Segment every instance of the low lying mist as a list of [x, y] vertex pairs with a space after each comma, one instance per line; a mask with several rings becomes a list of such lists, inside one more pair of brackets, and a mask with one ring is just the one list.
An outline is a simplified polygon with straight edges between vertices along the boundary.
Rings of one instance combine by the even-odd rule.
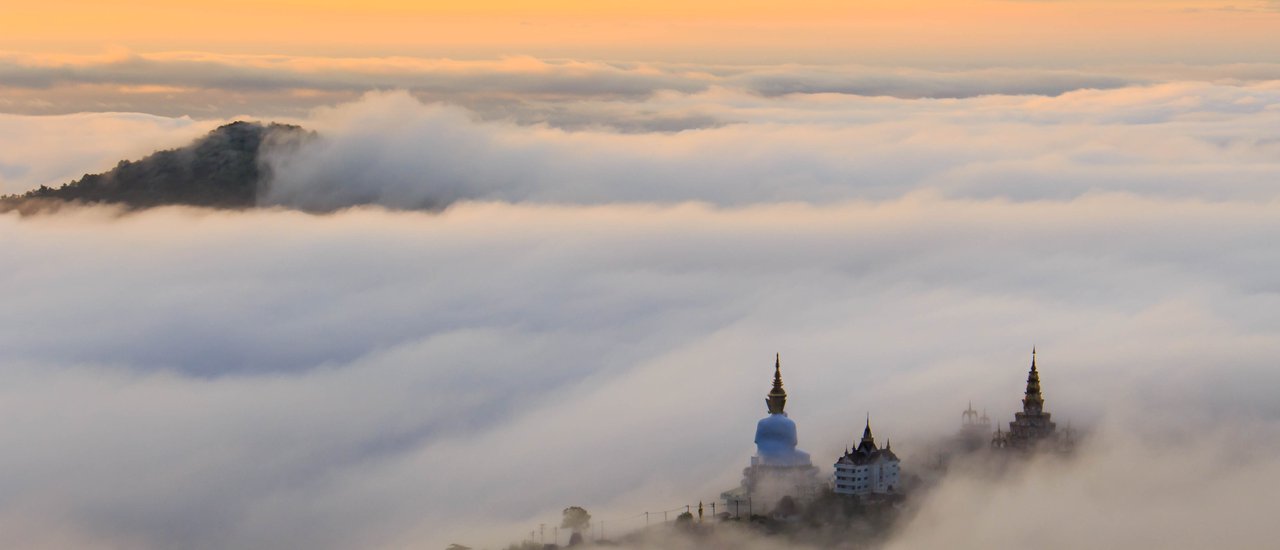
[[[1194, 545], [1214, 538], [1247, 547], [1267, 536], [1265, 480], [1275, 479], [1278, 304], [1277, 205], [1250, 201], [1211, 202], [1109, 195], [1065, 201], [1021, 202], [921, 198], [821, 206], [564, 206], [463, 202], [436, 214], [361, 208], [319, 217], [287, 210], [214, 211], [163, 207], [120, 217], [110, 209], [80, 208], [42, 217], [0, 216], [0, 327], [0, 417], [5, 417], [0, 545], [25, 548], [111, 545], [141, 548], [469, 546], [502, 549], [578, 504], [606, 522], [609, 540], [644, 526], [641, 514], [708, 502], [739, 482], [778, 351], [786, 369], [789, 414], [799, 425], [800, 445], [824, 471], [861, 431], [865, 414], [915, 473], [931, 462], [934, 442], [953, 434], [968, 400], [1002, 423], [1019, 407], [1031, 344], [1038, 345], [1046, 406], [1058, 422], [1092, 433], [1073, 461], [1035, 463], [994, 481], [955, 465], [930, 493], [910, 501], [890, 546], [1022, 547], [1040, 532], [1048, 546]], [[789, 538], [765, 537], [759, 544], [792, 544]]]
[[1270, 128], [1280, 125], [1280, 112], [1264, 107], [1280, 101], [1276, 88], [1185, 84], [1075, 92], [1055, 97], [988, 96], [937, 103], [895, 99], [733, 96], [658, 98], [644, 105], [662, 112], [677, 112], [695, 104], [737, 124], [672, 133], [625, 134], [597, 129], [577, 131], [483, 120], [475, 113], [459, 107], [422, 103], [405, 92], [371, 94], [357, 102], [318, 110], [303, 124], [323, 137], [301, 148], [263, 154], [274, 175], [259, 199], [260, 204], [326, 212], [358, 205], [435, 210], [466, 200], [580, 204], [705, 202], [725, 206], [794, 202], [818, 204], [856, 200], [888, 200], [922, 192], [962, 199], [1065, 200], [1104, 192], [1179, 199], [1224, 200], [1273, 200], [1278, 196], [1273, 182], [1280, 172]]
[[[911, 475], [921, 477], [903, 502], [891, 507], [868, 507], [844, 497], [814, 503], [793, 517], [710, 517], [675, 520], [586, 541], [585, 547], [614, 547], [638, 549], [697, 548], [818, 549], [999, 548], [1117, 548], [1150, 547], [1193, 549], [1220, 546], [1230, 548], [1269, 548], [1280, 531], [1270, 520], [1270, 504], [1275, 494], [1267, 481], [1280, 478], [1280, 422], [1239, 417], [1210, 419], [1200, 410], [1131, 410], [1118, 403], [1072, 454], [1046, 453], [1027, 457], [983, 449], [967, 454], [951, 454], [943, 467], [939, 455], [956, 449], [945, 437], [922, 447], [940, 454], [918, 452], [904, 466]], [[519, 543], [518, 548], [541, 546]]]
[[[407, 91], [375, 93], [289, 121], [319, 134], [318, 140], [267, 140], [260, 150], [209, 147], [213, 133], [194, 144], [178, 139], [163, 148], [210, 149], [188, 164], [208, 170], [188, 170], [185, 164], [116, 162], [140, 159], [142, 155], [102, 159], [103, 151], [137, 151], [138, 147], [112, 147], [59, 139], [68, 124], [84, 124], [85, 116], [7, 118], [1, 124], [24, 128], [0, 154], [0, 192], [21, 193], [44, 184], [55, 188], [79, 174], [130, 168], [147, 178], [76, 195], [92, 200], [104, 193], [133, 207], [179, 204], [240, 208], [256, 205], [328, 212], [367, 204], [396, 209], [438, 211], [463, 201], [593, 205], [624, 203], [673, 204], [700, 202], [726, 207], [793, 202], [812, 204], [892, 200], [920, 193], [967, 200], [1064, 201], [1101, 193], [1212, 201], [1277, 199], [1278, 147], [1271, 130], [1280, 124], [1280, 112], [1267, 107], [1280, 101], [1273, 85], [1175, 82], [1101, 90], [1081, 89], [1054, 96], [979, 96], [943, 101], [819, 94], [759, 95], [723, 90], [653, 96], [637, 102], [583, 103], [566, 108], [583, 123], [571, 130], [446, 103], [425, 103]], [[589, 121], [655, 115], [712, 119], [720, 122], [670, 131], [629, 133]], [[97, 115], [95, 124], [128, 132], [165, 122], [135, 115]], [[210, 123], [175, 120], [165, 135], [188, 135]], [[223, 156], [241, 155], [249, 164], [240, 167]], [[155, 147], [153, 135], [138, 139]]]

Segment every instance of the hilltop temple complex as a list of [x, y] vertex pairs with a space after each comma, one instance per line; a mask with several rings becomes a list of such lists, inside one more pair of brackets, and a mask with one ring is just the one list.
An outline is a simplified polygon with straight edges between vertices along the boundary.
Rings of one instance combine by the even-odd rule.
[[[773, 513], [812, 501], [827, 487], [837, 495], [884, 500], [885, 495], [901, 494], [901, 462], [887, 442], [883, 448], [877, 446], [868, 417], [860, 440], [835, 459], [833, 477], [822, 480], [808, 453], [798, 449], [797, 425], [786, 413], [787, 394], [784, 388], [781, 373], [780, 356], [776, 356], [772, 387], [766, 397], [767, 416], [757, 422], [755, 437], [756, 452], [744, 470], [740, 486], [720, 494], [728, 512], [735, 516]], [[1038, 450], [1070, 451], [1075, 445], [1070, 428], [1060, 431], [1045, 406], [1035, 350], [1033, 350], [1021, 410], [1015, 414], [1007, 430], [998, 426], [994, 434], [990, 430], [992, 421], [985, 411], [979, 413], [971, 404], [961, 414], [961, 427], [957, 450], [973, 452], [988, 446], [995, 450], [1028, 452]]]

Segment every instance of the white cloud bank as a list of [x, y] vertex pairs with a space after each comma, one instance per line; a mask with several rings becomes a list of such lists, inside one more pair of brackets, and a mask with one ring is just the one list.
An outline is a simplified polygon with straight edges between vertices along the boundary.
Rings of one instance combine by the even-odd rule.
[[[291, 158], [278, 154], [273, 162], [287, 166], [264, 202], [324, 210], [368, 203], [404, 208], [445, 205], [459, 199], [589, 203], [706, 201], [722, 205], [782, 201], [826, 202], [861, 198], [885, 199], [927, 189], [949, 196], [1063, 199], [1099, 190], [1177, 197], [1265, 199], [1274, 195], [1280, 146], [1277, 80], [1247, 81], [1180, 81], [1106, 89], [1079, 89], [1052, 96], [995, 95], [947, 99], [907, 99], [820, 92], [771, 97], [719, 85], [691, 93], [667, 90], [634, 101], [588, 95], [572, 101], [496, 100], [468, 107], [420, 102], [409, 92], [372, 93], [355, 102], [319, 109], [303, 118], [283, 118], [321, 131], [327, 139]], [[19, 192], [42, 185], [58, 185], [84, 173], [107, 170], [121, 157], [136, 158], [154, 148], [178, 146], [223, 120], [169, 119], [147, 115], [97, 113], [57, 116], [0, 115], [0, 192]], [[775, 68], [776, 79], [790, 74]]]
[[[849, 441], [869, 409], [879, 433], [908, 455], [935, 434], [947, 432], [968, 398], [1004, 420], [1017, 404], [1030, 342], [1039, 344], [1049, 409], [1079, 426], [1120, 417], [1102, 445], [1081, 465], [1083, 476], [1107, 465], [1125, 473], [1134, 460], [1159, 460], [1165, 451], [1144, 450], [1174, 435], [1173, 460], [1209, 468], [1205, 477], [1176, 467], [1143, 472], [1125, 491], [1168, 482], [1160, 504], [1175, 511], [1144, 520], [1250, 512], [1254, 493], [1207, 508], [1197, 497], [1217, 497], [1215, 467], [1273, 479], [1276, 407], [1280, 257], [1273, 252], [1280, 204], [1099, 197], [1056, 203], [916, 199], [822, 207], [772, 205], [730, 211], [699, 207], [570, 207], [464, 204], [437, 215], [360, 210], [320, 217], [273, 211], [231, 214], [165, 209], [117, 218], [90, 211], [43, 218], [0, 217], [3, 253], [0, 416], [7, 418], [0, 481], [7, 496], [0, 515], [5, 546], [252, 547], [440, 547], [453, 540], [492, 545], [517, 538], [567, 504], [583, 504], [606, 520], [708, 499], [733, 483], [747, 456], [775, 351], [780, 351], [803, 446], [824, 462]], [[1136, 497], [1086, 493], [1053, 469], [1057, 485], [1000, 488], [977, 519], [988, 524], [1034, 497], [1050, 499], [1063, 515], [1078, 505], [1083, 516], [1023, 518], [1028, 529], [1052, 529], [1052, 522], [1127, 515]], [[1225, 447], [1219, 434], [1238, 421], [1263, 425]], [[1179, 523], [1149, 536], [1165, 541], [1192, 527]]]
[[[267, 203], [324, 210], [365, 203], [397, 207], [449, 206], [435, 214], [354, 207], [321, 217], [280, 209], [233, 213], [164, 208], [125, 216], [91, 208], [38, 217], [0, 216], [0, 495], [0, 547], [255, 548], [441, 547], [453, 541], [492, 547], [519, 538], [569, 504], [584, 505], [618, 531], [638, 525], [637, 514], [707, 500], [734, 484], [748, 456], [775, 352], [780, 352], [802, 446], [824, 464], [851, 439], [869, 410], [878, 433], [906, 457], [949, 430], [968, 399], [1005, 421], [1017, 405], [1030, 344], [1039, 345], [1049, 411], [1098, 431], [1080, 462], [1042, 465], [1007, 483], [984, 487], [962, 477], [947, 482], [894, 545], [1020, 548], [1038, 533], [1045, 547], [1196, 547], [1214, 539], [1235, 547], [1267, 547], [1277, 532], [1259, 517], [1278, 472], [1280, 303], [1277, 88], [1266, 83], [1175, 83], [1038, 97], [913, 100], [822, 94], [773, 98], [721, 89], [656, 95], [637, 106], [585, 101], [574, 112], [588, 121], [623, 113], [703, 114], [736, 124], [675, 133], [573, 132], [492, 120], [396, 94], [375, 95], [301, 121], [327, 136], [313, 148], [274, 158], [280, 171]], [[41, 146], [33, 158], [57, 159]]]
[[321, 211], [368, 203], [400, 208], [442, 207], [462, 199], [579, 203], [703, 201], [725, 205], [796, 201], [815, 203], [860, 199], [888, 199], [923, 191], [954, 197], [1026, 200], [1067, 199], [1097, 192], [1118, 192], [1149, 196], [1265, 200], [1280, 196], [1275, 182], [1280, 175], [1280, 86], [1273, 82], [1248, 86], [1185, 83], [1104, 91], [1077, 91], [1054, 98], [997, 96], [962, 100], [929, 101], [821, 96], [770, 100], [730, 93], [709, 96], [658, 98], [650, 106], [664, 112], [694, 110], [740, 124], [669, 134], [623, 134], [601, 131], [568, 132], [551, 128], [476, 121], [460, 108], [422, 104], [405, 93], [372, 94], [360, 102], [320, 111], [308, 122], [325, 138], [298, 152], [272, 156], [276, 176], [262, 202]]

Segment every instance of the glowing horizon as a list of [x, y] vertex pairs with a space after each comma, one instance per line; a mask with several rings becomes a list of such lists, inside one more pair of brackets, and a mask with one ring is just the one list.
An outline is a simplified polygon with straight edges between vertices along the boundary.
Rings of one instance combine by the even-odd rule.
[[1159, 1], [1097, 2], [976, 1], [938, 0], [910, 3], [812, 1], [782, 5], [771, 2], [681, 2], [491, 1], [457, 4], [445, 2], [307, 2], [276, 0], [269, 2], [234, 1], [220, 4], [218, 9], [153, 1], [102, 3], [73, 1], [42, 2], [7, 11], [2, 17], [7, 35], [0, 38], [0, 50], [84, 54], [119, 46], [140, 52], [190, 51], [367, 56], [402, 55], [467, 58], [525, 54], [538, 56], [598, 59], [769, 62], [1028, 64], [1059, 65], [1086, 62], [1207, 62], [1265, 60], [1279, 41], [1280, 15], [1274, 2]]

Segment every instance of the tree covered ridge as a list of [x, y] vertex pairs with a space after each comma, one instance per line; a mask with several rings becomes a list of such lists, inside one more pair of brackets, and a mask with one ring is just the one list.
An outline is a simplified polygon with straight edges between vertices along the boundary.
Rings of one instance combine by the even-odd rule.
[[67, 203], [101, 203], [119, 205], [131, 210], [168, 205], [187, 205], [214, 208], [236, 209], [254, 207], [258, 196], [269, 180], [270, 169], [259, 155], [265, 146], [290, 146], [313, 138], [315, 134], [295, 125], [237, 121], [219, 127], [184, 147], [158, 151], [136, 161], [122, 160], [112, 170], [99, 174], [90, 174], [56, 188], [42, 186], [24, 194], [0, 197], [0, 210], [37, 211], [56, 208]]

